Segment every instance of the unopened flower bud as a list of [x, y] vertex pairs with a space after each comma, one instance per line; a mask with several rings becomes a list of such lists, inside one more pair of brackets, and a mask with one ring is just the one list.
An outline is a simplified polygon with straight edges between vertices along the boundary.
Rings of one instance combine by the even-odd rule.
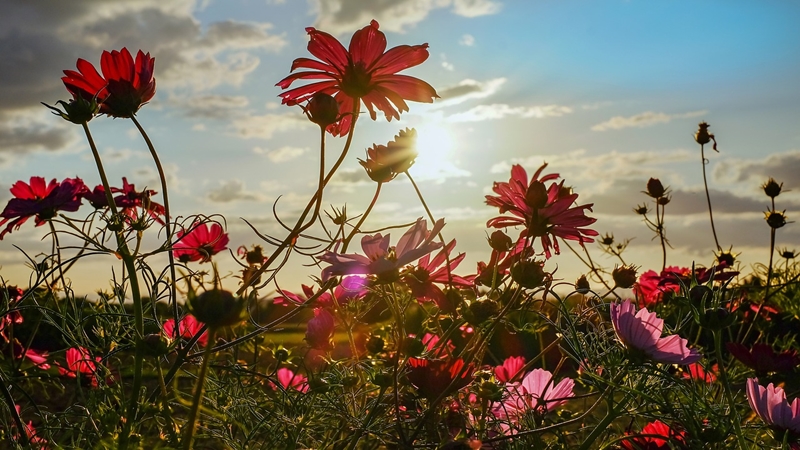
[[514, 265], [511, 270], [511, 275], [512, 279], [524, 288], [534, 289], [542, 286], [547, 279], [549, 275], [544, 269], [544, 261], [521, 261]]
[[263, 248], [259, 245], [254, 245], [252, 250], [246, 252], [245, 257], [246, 262], [251, 265], [256, 264], [260, 264], [264, 262], [265, 258], [263, 254]]
[[647, 190], [645, 193], [651, 197], [657, 199], [663, 197], [666, 191], [665, 188], [658, 178], [650, 178], [647, 183]]
[[694, 304], [701, 304], [705, 301], [710, 298], [713, 293], [711, 289], [704, 285], [698, 285], [691, 288], [689, 292], [689, 296]]
[[614, 243], [614, 238], [613, 234], [607, 233], [602, 238], [599, 242], [603, 245], [610, 246]]
[[527, 189], [525, 199], [526, 204], [533, 209], [541, 209], [547, 204], [548, 198], [548, 194], [547, 189], [543, 183], [539, 181], [533, 181]]
[[501, 400], [504, 390], [498, 384], [491, 381], [485, 381], [480, 384], [477, 393], [478, 397], [482, 399], [488, 400], [493, 402], [497, 402]]
[[305, 110], [310, 120], [321, 127], [325, 128], [334, 123], [339, 119], [339, 105], [335, 98], [328, 94], [318, 92], [312, 96], [305, 108]]
[[776, 229], [783, 227], [787, 223], [785, 214], [785, 210], [784, 212], [771, 211], [773, 212], [765, 212], [765, 218], [768, 224], [771, 228]]
[[708, 129], [711, 126], [705, 122], [701, 122], [698, 126], [698, 130], [694, 137], [697, 143], [703, 145], [709, 143], [713, 135], [709, 134]]
[[383, 371], [381, 371], [374, 374], [373, 379], [373, 383], [378, 386], [385, 389], [389, 387], [393, 384], [393, 379], [392, 375]]
[[662, 205], [662, 206], [666, 205], [670, 203], [671, 199], [669, 196], [665, 196], [658, 198], [656, 201], [658, 205]]
[[736, 255], [729, 251], [722, 251], [720, 254], [716, 255], [716, 258], [719, 266], [724, 267], [732, 267], [735, 262]]
[[771, 176], [769, 179], [762, 187], [766, 195], [771, 198], [775, 198], [780, 194], [782, 189], [783, 183], [777, 183]]
[[500, 230], [496, 230], [496, 231], [492, 233], [488, 241], [492, 249], [501, 252], [505, 252], [511, 250], [513, 243], [512, 238]]
[[702, 326], [711, 330], [720, 330], [731, 326], [736, 319], [736, 316], [732, 314], [725, 308], [717, 308], [715, 309], [709, 309], [705, 311], [701, 319], [701, 326]]
[[785, 248], [780, 250], [780, 256], [786, 259], [794, 259], [797, 255], [797, 254], [794, 250], [790, 250], [787, 248]]
[[425, 344], [423, 344], [421, 340], [410, 336], [404, 339], [402, 346], [405, 355], [412, 357], [417, 357], [421, 355], [425, 350]]
[[591, 289], [590, 283], [589, 282], [585, 275], [581, 275], [583, 276], [579, 277], [575, 284], [575, 288], [578, 293], [584, 294], [588, 293]]
[[366, 349], [371, 353], [376, 354], [382, 352], [384, 348], [385, 344], [384, 339], [376, 335], [370, 336], [365, 345]]
[[634, 207], [634, 212], [635, 212], [640, 215], [646, 215], [649, 211], [647, 205], [643, 205], [645, 204], [641, 205], [640, 205], [635, 208]]
[[468, 309], [469, 313], [466, 318], [471, 325], [478, 325], [488, 320], [497, 314], [499, 310], [499, 306], [495, 300], [485, 297], [478, 299], [471, 302]]
[[316, 308], [314, 311], [314, 317], [308, 321], [305, 339], [310, 347], [320, 350], [329, 350], [333, 349], [332, 339], [334, 334], [335, 324], [333, 315], [327, 310], [323, 308]]
[[242, 313], [244, 309], [244, 303], [245, 299], [241, 297], [235, 297], [231, 292], [215, 288], [198, 295], [189, 295], [189, 305], [192, 313], [198, 321], [206, 324], [211, 328], [216, 328], [238, 324], [242, 319]]
[[277, 361], [282, 362], [288, 360], [290, 354], [288, 350], [284, 348], [279, 348], [274, 351], [274, 356]]
[[614, 268], [612, 272], [612, 278], [615, 282], [615, 286], [620, 288], [627, 289], [633, 287], [637, 279], [637, 267], [632, 265], [622, 265]]
[[62, 106], [63, 110], [57, 108], [43, 103], [42, 104], [51, 110], [54, 114], [59, 116], [66, 120], [75, 124], [84, 124], [89, 122], [99, 111], [99, 106], [95, 98], [88, 100], [79, 96], [67, 102], [62, 100], [55, 103]]
[[308, 386], [311, 391], [318, 393], [325, 393], [329, 391], [330, 387], [329, 383], [326, 379], [319, 377], [314, 377], [308, 380]]
[[146, 354], [153, 357], [159, 357], [167, 354], [169, 350], [168, 341], [159, 333], [145, 335], [142, 341], [142, 343]]

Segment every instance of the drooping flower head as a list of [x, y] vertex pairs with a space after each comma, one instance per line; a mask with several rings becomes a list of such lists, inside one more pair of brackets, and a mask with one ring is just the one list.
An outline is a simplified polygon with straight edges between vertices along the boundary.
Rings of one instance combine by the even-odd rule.
[[649, 312], [646, 307], [637, 311], [634, 305], [629, 299], [621, 303], [611, 303], [610, 308], [610, 314], [612, 323], [617, 336], [626, 348], [644, 353], [649, 358], [657, 362], [687, 365], [698, 361], [703, 357], [694, 349], [689, 349], [687, 345], [688, 341], [676, 334], [665, 337], [661, 337], [663, 329], [663, 319], [658, 318], [656, 314]]
[[180, 229], [177, 233], [177, 241], [173, 246], [173, 253], [176, 258], [182, 262], [206, 262], [210, 261], [212, 256], [226, 249], [229, 239], [228, 235], [223, 230], [221, 225], [213, 222], [209, 228], [208, 223], [199, 223], [195, 222], [188, 231]]
[[7, 228], [0, 233], [0, 240], [13, 229], [17, 229], [31, 217], [35, 217], [35, 226], [41, 226], [48, 220], [54, 218], [58, 211], [68, 211], [73, 212], [78, 210], [81, 204], [81, 196], [87, 189], [83, 182], [80, 178], [66, 179], [59, 183], [54, 179], [47, 185], [44, 178], [35, 176], [30, 178], [30, 185], [20, 180], [13, 184], [10, 191], [14, 197], [10, 200], [0, 215], [0, 227], [7, 223]]
[[785, 392], [781, 387], [774, 386], [771, 382], [766, 388], [758, 384], [758, 378], [747, 378], [746, 388], [748, 401], [753, 411], [765, 422], [777, 431], [789, 431], [795, 435], [795, 439], [800, 436], [800, 398], [796, 398], [789, 404]]
[[445, 224], [443, 219], [437, 220], [432, 230], [427, 230], [427, 221], [421, 218], [400, 238], [396, 246], [390, 247], [390, 235], [384, 236], [380, 233], [364, 236], [361, 242], [363, 250], [366, 256], [355, 254], [339, 254], [334, 251], [327, 251], [317, 259], [332, 265], [322, 270], [322, 278], [324, 282], [333, 276], [359, 274], [374, 275], [378, 281], [387, 282], [396, 281], [399, 277], [399, 270], [406, 265], [410, 264], [429, 253], [441, 247], [441, 243], [433, 241]]
[[621, 441], [622, 447], [627, 450], [670, 450], [674, 448], [685, 448], [686, 442], [686, 432], [682, 430], [676, 430], [663, 422], [656, 420], [644, 426], [640, 434], [633, 435], [629, 438]]
[[347, 135], [353, 119], [350, 115], [357, 102], [363, 102], [369, 112], [372, 119], [376, 119], [376, 109], [382, 111], [388, 120], [399, 119], [401, 112], [409, 111], [405, 100], [430, 103], [438, 96], [434, 88], [422, 80], [397, 73], [426, 61], [429, 55], [426, 44], [412, 46], [402, 45], [386, 51], [386, 37], [379, 29], [378, 21], [373, 20], [369, 25], [355, 32], [347, 50], [334, 36], [311, 27], [305, 28], [310, 38], [307, 50], [318, 59], [298, 58], [293, 62], [291, 70], [306, 69], [310, 70], [291, 74], [276, 84], [285, 90], [296, 80], [321, 80], [280, 93], [283, 104], [294, 105], [310, 100], [317, 93], [329, 94], [337, 100], [341, 119], [326, 129], [335, 136]]
[[72, 70], [65, 70], [62, 79], [67, 89], [76, 98], [80, 97], [86, 100], [95, 99], [100, 103], [100, 112], [110, 116], [128, 118], [134, 115], [142, 105], [151, 100], [155, 93], [156, 85], [154, 77], [154, 67], [155, 59], [139, 50], [136, 57], [135, 62], [127, 48], [123, 48], [119, 51], [104, 51], [101, 57], [101, 63], [102, 77], [92, 64], [80, 58], [77, 62], [77, 72]]
[[416, 143], [416, 129], [406, 129], [401, 131], [386, 146], [373, 144], [373, 147], [367, 149], [367, 159], [363, 160], [359, 159], [359, 162], [373, 181], [381, 183], [393, 180], [398, 174], [406, 172], [413, 164], [417, 156]]
[[501, 214], [509, 213], [512, 215], [503, 215], [490, 219], [487, 223], [487, 227], [502, 228], [521, 225], [525, 227], [522, 235], [532, 240], [540, 238], [546, 258], [551, 256], [551, 247], [558, 255], [560, 251], [557, 238], [577, 241], [582, 244], [594, 242], [591, 236], [600, 235], [594, 230], [584, 228], [594, 223], [596, 219], [585, 216], [585, 210], [591, 211], [593, 204], [573, 206], [578, 197], [570, 188], [564, 186], [564, 180], [560, 183], [552, 182], [548, 187], [545, 183], [559, 178], [558, 174], [541, 175], [548, 164], [544, 163], [533, 175], [529, 182], [526, 170], [519, 165], [514, 165], [511, 170], [511, 179], [507, 182], [494, 182], [493, 191], [498, 195], [486, 195], [486, 203], [490, 206], [498, 207]]

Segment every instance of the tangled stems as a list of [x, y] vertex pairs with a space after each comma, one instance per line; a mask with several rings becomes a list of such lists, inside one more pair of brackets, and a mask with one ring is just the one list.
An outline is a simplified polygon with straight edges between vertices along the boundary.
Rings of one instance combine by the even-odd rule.
[[701, 146], [701, 160], [704, 185], [705, 191], [709, 212], [710, 221], [713, 235], [718, 252], [722, 249], [719, 243], [716, 232], [714, 222], [712, 209], [709, 191], [707, 182], [706, 169], [707, 160], [704, 155], [704, 144], [700, 144]]
[[134, 313], [135, 343], [134, 378], [131, 395], [129, 401], [127, 416], [123, 422], [123, 427], [118, 446], [120, 450], [128, 449], [131, 427], [136, 419], [139, 400], [139, 391], [141, 387], [144, 352], [144, 348], [142, 340], [144, 335], [144, 326], [143, 309], [134, 256], [129, 249], [122, 230], [122, 221], [117, 210], [98, 150], [88, 127], [88, 123], [84, 122], [82, 125], [95, 160], [111, 213], [110, 223], [120, 226], [115, 233], [118, 247], [117, 254], [123, 260], [130, 284]]
[[204, 385], [208, 370], [209, 362], [214, 345], [214, 336], [216, 331], [216, 327], [209, 327], [208, 332], [208, 340], [203, 355], [203, 359], [196, 382], [192, 406], [187, 421], [185, 425], [186, 429], [186, 435], [183, 440], [183, 450], [192, 450], [198, 412], [202, 402], [204, 390]]
[[[275, 261], [286, 248], [294, 245], [297, 239], [303, 231], [311, 227], [316, 220], [320, 208], [323, 191], [327, 184], [343, 162], [350, 148], [360, 109], [360, 101], [355, 102], [352, 114], [353, 118], [344, 147], [339, 157], [321, 183], [287, 237], [282, 241], [270, 256], [249, 279], [249, 281], [243, 283], [241, 287], [237, 290], [236, 294], [241, 296], [246, 289], [255, 283], [260, 277]], [[316, 204], [315, 214], [310, 221], [304, 225], [303, 222], [310, 211]], [[321, 130], [322, 140], [321, 148], [324, 150], [325, 133], [324, 129]], [[266, 284], [269, 280], [261, 284], [262, 286]]]
[[341, 253], [345, 253], [351, 241], [358, 232], [360, 228], [375, 205], [381, 192], [382, 182], [378, 182], [376, 190], [374, 195], [366, 211], [362, 215], [358, 222], [353, 229], [349, 235], [344, 239], [342, 248]]
[[[435, 223], [435, 219], [430, 210], [421, 192], [418, 187], [413, 178], [408, 171], [405, 171], [406, 176], [407, 176], [416, 192], [418, 197], [428, 216], [431, 221], [431, 223]], [[445, 255], [448, 278], [449, 283], [452, 284], [452, 279], [451, 264], [449, 252], [445, 251], [444, 253]], [[441, 232], [439, 232], [438, 236], [444, 248], [446, 248], [446, 243], [444, 238]]]
[[7, 405], [18, 431], [18, 440], [23, 446], [27, 446], [29, 443], [27, 433], [25, 432], [26, 428], [15, 406], [16, 404], [7, 386], [8, 386], [5, 378], [5, 374], [0, 367], [0, 391]]
[[735, 433], [741, 449], [747, 448], [746, 441], [741, 429], [739, 413], [736, 409], [736, 405], [727, 375], [727, 371], [721, 357], [722, 355], [722, 333], [719, 329], [714, 331], [715, 351], [719, 363], [719, 368], [720, 380], [723, 386], [726, 398], [730, 408], [730, 412], [734, 417], [733, 423]]
[[[130, 118], [142, 136], [150, 152], [156, 166], [159, 176], [163, 196], [165, 217], [165, 225], [167, 249], [171, 281], [170, 284], [170, 300], [173, 310], [173, 317], [177, 324], [179, 318], [179, 314], [176, 296], [175, 282], [176, 278], [174, 255], [171, 249], [172, 232], [171, 231], [169, 199], [165, 174], [159, 158], [150, 138], [136, 118], [135, 114], [132, 114]], [[177, 339], [179, 335], [179, 329], [175, 327], [173, 339]]]

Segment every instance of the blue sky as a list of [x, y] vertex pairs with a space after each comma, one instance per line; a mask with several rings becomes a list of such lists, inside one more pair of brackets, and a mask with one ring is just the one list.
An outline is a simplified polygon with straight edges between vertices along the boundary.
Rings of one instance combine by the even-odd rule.
[[[142, 49], [155, 55], [158, 93], [137, 115], [152, 137], [168, 170], [175, 214], [222, 214], [227, 218], [232, 248], [259, 242], [240, 216], [267, 233], [281, 233], [270, 212], [276, 198], [282, 218], [293, 219], [314, 189], [318, 152], [317, 133], [296, 108], [280, 106], [275, 83], [288, 74], [293, 58], [307, 57], [307, 25], [331, 32], [346, 44], [354, 31], [377, 19], [390, 45], [429, 43], [430, 59], [405, 73], [429, 81], [443, 97], [432, 105], [412, 103], [400, 122], [361, 120], [350, 156], [327, 193], [324, 202], [360, 214], [375, 188], [356, 161], [372, 143], [385, 143], [403, 127], [416, 127], [420, 135], [420, 158], [412, 170], [435, 214], [446, 218], [445, 236], [459, 239], [457, 248], [469, 254], [461, 273], [473, 272], [475, 261], [488, 259], [483, 224], [496, 213], [482, 203], [494, 180], [506, 181], [511, 163], [522, 163], [531, 173], [545, 160], [580, 194], [579, 203], [595, 202], [596, 230], [632, 240], [627, 261], [657, 270], [660, 250], [632, 208], [646, 199], [641, 193], [649, 177], [657, 177], [673, 188], [673, 200], [667, 209], [667, 232], [673, 246], [668, 264], [710, 263], [714, 248], [702, 187], [699, 148], [691, 138], [700, 120], [708, 121], [719, 142], [720, 153], [707, 151], [709, 180], [721, 246], [742, 252], [743, 265], [768, 259], [769, 231], [762, 217], [769, 203], [758, 187], [771, 175], [791, 190], [777, 199], [791, 221], [800, 214], [800, 57], [800, 6], [793, 2], [403, 0], [366, 2], [358, 0], [257, 0], [69, 2], [13, 0], [0, 5], [0, 181], [0, 202], [5, 205], [11, 183], [36, 175], [59, 178], [79, 176], [92, 186], [100, 182], [78, 128], [49, 115], [39, 104], [68, 97], [59, 77], [81, 57], [97, 64], [102, 49]], [[90, 123], [113, 180], [126, 176], [138, 186], [159, 189], [149, 154], [129, 121], [100, 118]], [[388, 185], [366, 228], [411, 221], [424, 214], [408, 182], [398, 179]], [[1, 276], [16, 284], [27, 281], [17, 244], [32, 253], [47, 250], [43, 229], [27, 224], [0, 242]], [[106, 270], [112, 260], [96, 256], [72, 270], [78, 291], [107, 287], [97, 270]], [[585, 271], [567, 250], [548, 264], [569, 282]], [[778, 246], [800, 247], [796, 223], [778, 232]], [[312, 271], [298, 269], [287, 272], [284, 287], [292, 289]], [[338, 153], [342, 139], [329, 139], [329, 151]], [[591, 246], [600, 264], [615, 264]], [[229, 255], [220, 267], [227, 272], [235, 267]]]

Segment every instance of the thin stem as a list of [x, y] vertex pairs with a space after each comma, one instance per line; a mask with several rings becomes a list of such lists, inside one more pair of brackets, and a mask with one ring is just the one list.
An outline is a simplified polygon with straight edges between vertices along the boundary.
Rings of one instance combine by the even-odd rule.
[[18, 440], [25, 448], [29, 443], [26, 426], [22, 420], [16, 408], [16, 404], [7, 386], [5, 378], [5, 374], [0, 367], [0, 391], [7, 405], [13, 420], [15, 422], [18, 432]]
[[746, 441], [740, 425], [741, 419], [737, 410], [736, 411], [736, 406], [727, 376], [727, 372], [721, 357], [722, 355], [722, 335], [721, 331], [715, 331], [714, 334], [715, 346], [715, 350], [719, 365], [720, 380], [723, 386], [726, 398], [729, 404], [730, 412], [733, 416], [733, 420], [734, 430], [738, 440], [741, 449], [747, 448]]
[[[173, 317], [177, 324], [179, 318], [179, 313], [176, 296], [176, 287], [175, 289], [176, 277], [174, 255], [171, 249], [172, 243], [171, 221], [169, 199], [165, 174], [160, 160], [152, 142], [147, 134], [134, 115], [131, 115], [131, 120], [139, 131], [143, 138], [150, 152], [156, 166], [159, 176], [164, 204], [166, 240], [166, 246], [171, 279], [169, 284], [170, 292], [170, 302], [172, 306]], [[180, 342], [178, 326], [176, 327], [172, 338]]]
[[[767, 277], [766, 282], [763, 300], [760, 303], [757, 310], [744, 335], [740, 342], [744, 342], [747, 338], [752, 330], [754, 325], [760, 314], [768, 298], [772, 279], [773, 267], [773, 261], [775, 250], [775, 244], [776, 230], [771, 227], [770, 238], [770, 253]], [[773, 212], [774, 210], [774, 204], [773, 206]]]
[[342, 248], [341, 253], [345, 253], [351, 241], [355, 235], [359, 232], [360, 228], [375, 205], [379, 197], [383, 183], [382, 182], [378, 182], [375, 193], [371, 201], [366, 210], [362, 215], [357, 223], [349, 235], [344, 239]]
[[203, 354], [203, 359], [196, 383], [192, 406], [186, 424], [186, 436], [183, 441], [183, 450], [192, 450], [198, 412], [201, 406], [204, 390], [204, 384], [214, 343], [215, 328], [209, 328], [208, 333], [208, 339], [205, 350]]
[[[667, 255], [666, 248], [666, 241], [664, 225], [665, 205], [660, 205], [656, 199], [656, 212], [657, 228], [659, 236], [662, 249], [662, 273], [666, 268], [666, 259]], [[660, 215], [659, 212], [659, 205], [660, 207]]]
[[[420, 190], [410, 173], [407, 170], [405, 173], [412, 185], [431, 222], [431, 226], [435, 224], [435, 219], [430, 210]], [[452, 281], [451, 263], [449, 253], [446, 249], [447, 245], [441, 232], [439, 232], [438, 236], [443, 246], [443, 251], [445, 255], [449, 286], [452, 286]]]
[[67, 285], [64, 276], [62, 265], [61, 251], [59, 242], [58, 238], [54, 224], [52, 220], [47, 220], [48, 224], [50, 228], [53, 240], [54, 252], [56, 256], [56, 261], [58, 265], [59, 277], [66, 294]]
[[709, 210], [709, 214], [712, 231], [716, 246], [718, 251], [722, 250], [718, 240], [715, 228], [711, 203], [709, 191], [707, 181], [706, 171], [706, 167], [707, 161], [704, 155], [704, 146], [705, 145], [701, 144], [701, 160], [705, 192], [707, 200]]

